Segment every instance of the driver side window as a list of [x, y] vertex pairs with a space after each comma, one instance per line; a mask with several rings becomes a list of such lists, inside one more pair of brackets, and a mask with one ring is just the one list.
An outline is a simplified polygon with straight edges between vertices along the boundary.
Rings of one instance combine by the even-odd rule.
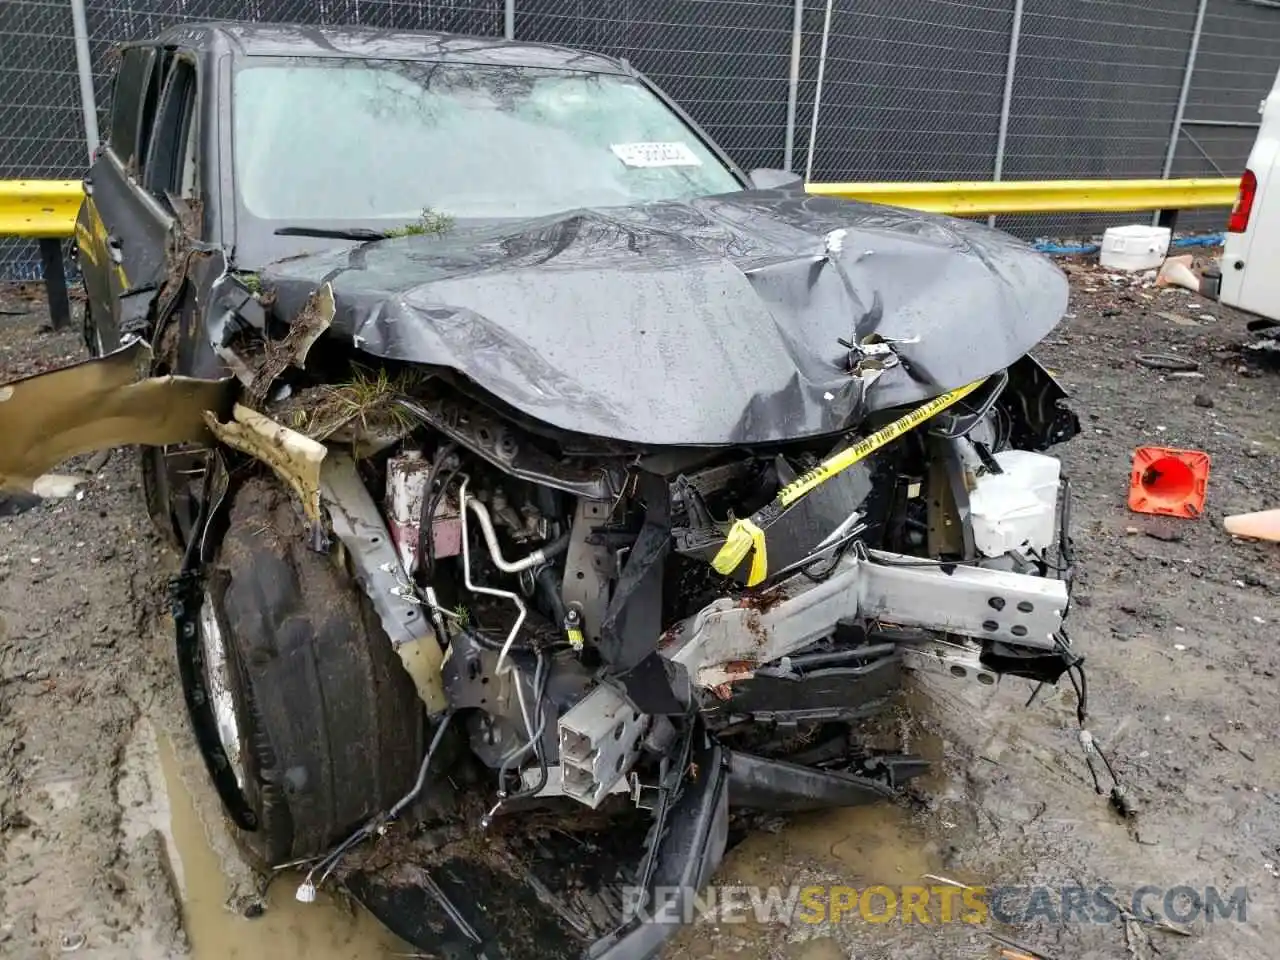
[[154, 123], [143, 181], [146, 189], [159, 200], [169, 194], [186, 199], [193, 199], [199, 194], [197, 109], [198, 79], [195, 63], [183, 56], [173, 58], [165, 81]]
[[124, 47], [120, 66], [114, 77], [110, 126], [107, 139], [110, 147], [126, 171], [131, 175], [136, 175], [141, 171], [147, 148], [158, 84], [157, 50], [144, 46]]

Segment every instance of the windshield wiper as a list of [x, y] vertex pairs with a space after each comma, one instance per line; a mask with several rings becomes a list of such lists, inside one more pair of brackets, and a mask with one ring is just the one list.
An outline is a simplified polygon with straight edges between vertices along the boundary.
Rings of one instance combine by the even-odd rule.
[[386, 233], [368, 228], [327, 228], [300, 226], [288, 226], [275, 229], [274, 234], [278, 236], [294, 236], [346, 240], [369, 241], [387, 239]]

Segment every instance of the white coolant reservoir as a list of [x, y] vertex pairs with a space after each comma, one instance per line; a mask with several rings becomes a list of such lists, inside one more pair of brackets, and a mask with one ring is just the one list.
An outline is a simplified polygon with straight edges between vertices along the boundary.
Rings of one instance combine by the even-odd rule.
[[993, 455], [1003, 473], [985, 473], [977, 478], [976, 486], [970, 493], [970, 510], [975, 546], [986, 557], [998, 557], [1015, 550], [1044, 550], [1054, 542], [1060, 475], [1060, 463], [1057, 458], [1029, 451], [1009, 450]]
[[1171, 229], [1164, 227], [1136, 224], [1105, 229], [1100, 254], [1100, 265], [1108, 270], [1135, 271], [1154, 269], [1160, 266], [1166, 255], [1171, 241]]

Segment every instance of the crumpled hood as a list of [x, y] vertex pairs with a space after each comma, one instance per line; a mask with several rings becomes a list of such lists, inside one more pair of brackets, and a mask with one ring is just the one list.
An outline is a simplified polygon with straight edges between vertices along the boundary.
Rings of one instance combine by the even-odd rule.
[[[352, 337], [358, 349], [382, 358], [450, 367], [525, 414], [562, 429], [647, 445], [708, 445], [768, 442], [832, 433], [856, 424], [867, 411], [920, 401], [1002, 369], [1030, 350], [1056, 325], [1067, 305], [1067, 279], [1047, 258], [1007, 235], [973, 223], [911, 211], [811, 196], [794, 191], [763, 191], [619, 208], [581, 209], [542, 219], [482, 226], [458, 223], [440, 235], [391, 239], [281, 262], [261, 272], [283, 316], [292, 316], [322, 281], [332, 281], [338, 307], [331, 332]], [[849, 349], [839, 341], [858, 342], [872, 333], [913, 342], [894, 346], [904, 364], [866, 381], [849, 373]]]

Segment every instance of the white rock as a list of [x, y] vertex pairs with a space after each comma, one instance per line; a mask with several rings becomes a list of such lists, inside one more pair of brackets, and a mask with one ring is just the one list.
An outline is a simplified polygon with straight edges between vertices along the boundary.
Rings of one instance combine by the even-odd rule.
[[82, 478], [74, 476], [58, 474], [46, 474], [37, 478], [33, 484], [33, 492], [43, 499], [60, 499], [70, 496], [74, 493]]

